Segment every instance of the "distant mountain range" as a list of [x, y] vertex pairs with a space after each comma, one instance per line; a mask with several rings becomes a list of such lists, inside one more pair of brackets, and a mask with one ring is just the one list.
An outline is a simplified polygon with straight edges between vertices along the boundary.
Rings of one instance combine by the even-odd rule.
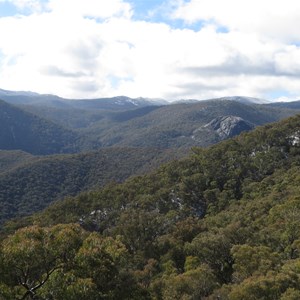
[[267, 104], [271, 102], [269, 101], [264, 99], [251, 97], [239, 96], [230, 96], [228, 97], [222, 97], [217, 99], [220, 100], [229, 100], [238, 102], [246, 104]]
[[[249, 97], [227, 97], [203, 101], [190, 100], [177, 103], [169, 103], [163, 100], [156, 100], [141, 98], [134, 99], [127, 97], [119, 97], [98, 99], [76, 100], [65, 99], [54, 95], [42, 95], [30, 92], [17, 92], [0, 90], [0, 97], [7, 102], [0, 102], [0, 117], [0, 149], [11, 150], [20, 150], [35, 154], [71, 153], [96, 149], [102, 147], [122, 146], [131, 147], [149, 147], [172, 148], [198, 146], [208, 146], [246, 130], [250, 130], [256, 126], [276, 121], [300, 112], [300, 106], [295, 103], [275, 104], [256, 104], [264, 102], [263, 100]], [[224, 118], [217, 130], [216, 122]], [[221, 135], [220, 131], [222, 126], [226, 127]], [[207, 125], [215, 123], [214, 127]]]
[[[115, 113], [113, 121], [111, 115], [100, 120], [81, 130], [87, 135], [93, 136], [96, 140], [100, 141], [102, 146], [131, 146], [138, 147], [157, 146], [166, 148], [171, 147], [207, 146], [215, 143], [232, 136], [231, 134], [227, 135], [219, 135], [214, 128], [210, 126], [205, 126], [217, 118], [229, 117], [228, 121], [239, 118], [244, 122], [249, 124], [247, 131], [256, 126], [276, 121], [295, 114], [299, 111], [290, 109], [271, 107], [263, 105], [251, 104], [244, 104], [235, 101], [219, 100], [210, 100], [193, 103], [189, 103], [173, 104], [159, 107], [146, 111], [144, 115], [140, 114], [136, 117], [122, 121], [117, 118]], [[233, 123], [226, 124], [232, 128], [232, 132], [240, 133], [242, 130], [234, 130]], [[129, 112], [122, 112], [123, 117]]]
[[31, 92], [19, 92], [3, 90], [0, 89], [0, 99], [4, 100], [9, 103], [13, 104], [22, 105], [27, 105], [42, 106], [56, 108], [72, 108], [88, 110], [111, 110], [120, 111], [132, 109], [140, 107], [155, 105], [165, 105], [169, 103], [164, 100], [160, 99], [136, 98], [135, 99], [124, 96], [119, 96], [110, 98], [88, 99], [68, 99], [62, 98], [58, 96], [49, 94], [39, 94]]
[[284, 108], [295, 109], [300, 109], [300, 101], [293, 101], [291, 102], [282, 102], [270, 103], [269, 106], [276, 107]]
[[[137, 98], [132, 98], [124, 96], [120, 96], [108, 98], [82, 99], [68, 99], [49, 94], [40, 94], [28, 91], [12, 91], [0, 89], [0, 99], [4, 100], [12, 104], [39, 105], [56, 108], [69, 107], [88, 110], [91, 109], [101, 109], [124, 110], [146, 106], [175, 104], [180, 103], [195, 103], [201, 101], [198, 99], [183, 99], [171, 101], [167, 101], [163, 99], [154, 98], [145, 98], [141, 97]], [[230, 100], [247, 104], [267, 104], [271, 102], [264, 99], [251, 97], [239, 96], [231, 96], [227, 97], [223, 97], [215, 99], [204, 99], [207, 100]]]

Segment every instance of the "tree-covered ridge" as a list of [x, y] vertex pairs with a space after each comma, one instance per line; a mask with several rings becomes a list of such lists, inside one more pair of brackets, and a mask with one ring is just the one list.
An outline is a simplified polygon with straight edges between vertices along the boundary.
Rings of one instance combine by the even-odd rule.
[[[297, 116], [286, 121], [262, 127], [258, 127], [254, 132], [242, 134], [241, 136], [210, 147], [206, 149], [200, 148], [193, 148], [193, 155], [185, 159], [179, 161], [175, 161], [160, 168], [155, 172], [141, 177], [136, 177], [128, 181], [122, 185], [110, 186], [99, 191], [95, 194], [99, 199], [100, 203], [104, 198], [110, 205], [118, 203], [115, 199], [115, 193], [127, 190], [131, 191], [130, 197], [124, 192], [123, 199], [132, 202], [136, 196], [140, 195], [149, 194], [149, 199], [148, 204], [152, 203], [151, 199], [164, 199], [160, 194], [160, 189], [167, 191], [172, 190], [172, 196], [167, 196], [172, 198], [177, 197], [178, 201], [171, 201], [165, 200], [168, 205], [175, 208], [182, 205], [185, 198], [189, 200], [187, 207], [191, 208], [191, 195], [195, 195], [195, 204], [199, 205], [200, 202], [211, 209], [214, 205], [213, 199], [217, 199], [221, 194], [225, 199], [230, 197], [239, 198], [242, 196], [242, 188], [245, 183], [260, 181], [267, 176], [272, 174], [275, 169], [289, 166], [290, 161], [297, 158], [299, 142], [299, 136], [298, 127], [300, 118]], [[215, 204], [220, 206], [220, 200]], [[177, 203], [179, 200], [183, 202], [181, 204]], [[92, 193], [89, 197], [94, 197]]]
[[82, 108], [72, 107], [52, 107], [42, 106], [22, 105], [21, 108], [25, 110], [33, 113], [44, 118], [52, 121], [62, 126], [76, 130], [78, 129], [87, 128], [96, 124], [102, 130], [106, 130], [115, 125], [121, 122], [123, 122], [139, 117], [141, 117], [160, 107], [161, 106], [149, 106], [138, 108], [128, 108], [128, 106], [126, 111], [125, 107], [121, 106], [122, 110], [121, 111], [117, 110], [102, 109], [88, 110]]
[[[244, 104], [236, 101], [226, 100], [211, 100], [188, 103], [179, 103], [158, 106], [158, 103], [145, 99], [131, 99], [124, 97], [118, 97], [111, 99], [98, 99], [82, 101], [73, 101], [50, 95], [8, 93], [4, 93], [9, 101], [15, 99], [12, 103], [23, 103], [17, 107], [0, 100], [0, 149], [9, 150], [20, 150], [40, 155], [59, 153], [70, 153], [93, 150], [102, 147], [116, 146], [121, 147], [134, 147], [189, 148], [193, 146], [208, 146], [239, 133], [244, 130], [249, 130], [256, 126], [279, 120], [297, 113], [297, 107], [292, 109], [253, 104]], [[228, 120], [219, 126], [217, 120]], [[225, 126], [226, 130], [221, 132], [217, 129]]]
[[34, 156], [26, 152], [25, 152], [18, 150], [0, 150], [0, 174], [4, 172], [7, 172], [22, 165], [27, 162], [30, 162], [38, 158]]
[[[209, 100], [207, 101], [198, 101], [191, 103], [178, 103], [161, 106], [155, 106], [133, 107], [121, 110], [114, 108], [107, 109], [85, 109], [82, 101], [82, 106], [75, 106], [49, 107], [45, 105], [37, 106], [33, 106], [23, 105], [22, 108], [30, 111], [42, 117], [50, 120], [61, 125], [77, 131], [85, 136], [93, 144], [96, 140], [98, 145], [105, 146], [164, 147], [175, 147], [208, 146], [230, 136], [226, 136], [219, 135], [213, 127], [208, 125], [216, 119], [230, 116], [233, 118], [241, 118], [247, 126], [248, 130], [254, 126], [276, 121], [297, 113], [297, 109], [279, 108], [262, 105], [240, 103], [236, 101], [222, 100]], [[92, 104], [91, 100], [87, 105]]]
[[20, 216], [29, 215], [46, 207], [52, 202], [63, 198], [63, 197], [76, 195], [83, 191], [98, 189], [102, 186], [112, 181], [121, 182], [133, 175], [146, 173], [165, 162], [180, 156], [180, 152], [171, 150], [166, 150], [151, 148], [103, 148], [95, 151], [77, 154], [72, 154], [45, 156], [31, 156], [23, 152], [17, 151], [0, 151], [0, 172], [0, 224], [13, 217]]
[[[98, 299], [118, 299], [120, 290], [123, 299], [299, 299], [300, 291], [299, 263], [300, 227], [299, 223], [300, 209], [300, 115], [276, 124], [268, 125], [206, 149], [195, 148], [189, 158], [164, 165], [151, 174], [130, 179], [122, 184], [112, 184], [96, 192], [85, 193], [75, 198], [69, 198], [50, 207], [42, 213], [20, 221], [7, 224], [6, 229], [11, 235], [3, 239], [1, 249], [2, 267], [9, 272], [1, 278], [3, 295], [14, 293], [20, 297], [26, 293], [28, 288], [20, 287], [15, 269], [27, 264], [26, 260], [18, 259], [23, 240], [33, 244], [33, 249], [40, 247], [34, 238], [28, 237], [27, 231], [38, 230], [49, 232], [77, 227], [68, 223], [80, 224], [80, 232], [73, 235], [80, 241], [71, 254], [71, 267], [66, 260], [48, 277], [47, 271], [40, 268], [30, 272], [37, 283], [40, 278], [48, 278], [44, 285], [34, 291], [42, 299], [75, 299], [73, 291], [80, 291], [83, 299], [90, 299], [89, 290]], [[101, 246], [105, 248], [106, 243], [96, 241], [108, 239], [125, 255], [126, 266], [115, 263], [116, 270], [109, 267], [115, 252], [106, 250], [104, 255]], [[61, 253], [59, 243], [47, 243], [50, 252]], [[99, 281], [99, 269], [109, 272]], [[24, 225], [28, 226], [13, 233], [13, 229]], [[65, 285], [66, 281], [70, 283], [70, 290]]]
[[77, 151], [83, 147], [84, 142], [77, 133], [51, 122], [41, 118], [33, 114], [24, 111], [19, 108], [0, 100], [0, 149], [7, 150], [20, 150], [34, 154], [70, 153]]
[[106, 118], [100, 120], [82, 130], [86, 134], [94, 137], [98, 140], [105, 146], [134, 146], [143, 147], [147, 146], [172, 147], [177, 147], [208, 146], [216, 143], [222, 140], [212, 127], [205, 126], [216, 118], [227, 116], [233, 116], [242, 118], [246, 122], [257, 126], [276, 121], [296, 114], [298, 110], [291, 110], [283, 108], [274, 108], [261, 105], [246, 105], [235, 101], [219, 100], [210, 100], [208, 101], [201, 101], [194, 103], [173, 104], [155, 108], [154, 110], [144, 115], [130, 119], [125, 122], [108, 123]]

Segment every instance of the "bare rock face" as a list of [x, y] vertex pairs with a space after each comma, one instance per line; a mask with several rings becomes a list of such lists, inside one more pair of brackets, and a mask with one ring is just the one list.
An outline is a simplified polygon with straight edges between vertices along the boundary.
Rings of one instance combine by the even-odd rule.
[[211, 144], [211, 140], [213, 139], [215, 143], [219, 142], [228, 138], [238, 135], [244, 131], [249, 131], [253, 129], [255, 125], [237, 116], [230, 115], [228, 116], [222, 116], [215, 118], [208, 123], [197, 128], [192, 133], [191, 137], [194, 141], [199, 143], [200, 146], [207, 146]]
[[237, 116], [221, 116], [223, 117], [218, 117], [214, 119], [210, 122], [207, 124], [203, 126], [205, 127], [214, 130], [217, 135], [223, 140], [234, 136], [239, 134], [244, 131], [248, 131], [253, 129], [254, 125]]

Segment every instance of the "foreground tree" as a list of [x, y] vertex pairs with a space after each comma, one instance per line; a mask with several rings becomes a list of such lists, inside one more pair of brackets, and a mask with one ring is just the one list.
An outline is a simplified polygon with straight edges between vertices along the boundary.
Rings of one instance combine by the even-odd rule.
[[110, 299], [148, 299], [144, 288], [139, 286], [134, 277], [127, 269], [128, 251], [119, 238], [104, 237], [97, 233], [90, 233], [84, 230], [78, 225], [73, 224], [65, 225], [60, 224], [52, 227], [46, 227], [32, 226], [21, 229], [4, 239], [0, 245], [0, 299], [7, 300], [37, 299], [58, 300], [62, 299], [67, 300], [87, 299], [91, 300]]
[[3, 275], [2, 282], [7, 286], [6, 290], [10, 289], [10, 293], [13, 299], [36, 299], [37, 292], [49, 279], [55, 271], [65, 268], [72, 264], [75, 255], [82, 243], [85, 234], [79, 226], [71, 224], [69, 225], [59, 225], [49, 228], [43, 228], [36, 226], [28, 227], [18, 230], [15, 234], [8, 237], [2, 242], [1, 255], [2, 266], [5, 271], [5, 275]]

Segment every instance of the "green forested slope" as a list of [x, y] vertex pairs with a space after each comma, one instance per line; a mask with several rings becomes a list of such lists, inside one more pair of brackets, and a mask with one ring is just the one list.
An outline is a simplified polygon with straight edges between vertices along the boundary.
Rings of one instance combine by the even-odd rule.
[[[0, 253], [2, 268], [8, 272], [0, 276], [3, 298], [37, 294], [42, 299], [73, 299], [74, 295], [80, 295], [81, 299], [239, 299], [299, 299], [300, 295], [300, 174], [300, 115], [276, 124], [266, 126], [206, 149], [195, 148], [189, 158], [167, 164], [151, 174], [130, 179], [122, 184], [112, 184], [96, 192], [91, 192], [54, 204], [43, 212], [29, 218], [7, 224], [6, 230], [13, 234], [3, 239]], [[28, 278], [28, 284], [22, 287], [18, 284]], [[13, 233], [15, 228], [36, 224], [32, 227], [25, 227]], [[29, 259], [35, 254], [35, 264], [31, 265]], [[21, 271], [28, 270], [26, 279]], [[66, 240], [67, 247], [61, 240]], [[31, 244], [30, 248], [22, 247]]]
[[[112, 127], [112, 123], [105, 123], [104, 119], [84, 129], [83, 132], [88, 135], [96, 138], [105, 146], [133, 146], [144, 147], [148, 146], [173, 147], [208, 146], [217, 143], [222, 139], [216, 135], [215, 131], [208, 127], [203, 127], [216, 118], [224, 116], [236, 116], [256, 126], [276, 121], [296, 114], [298, 110], [291, 110], [283, 108], [277, 108], [267, 107], [263, 105], [249, 105], [240, 103], [235, 101], [219, 100], [210, 100], [208, 101], [200, 101], [196, 103], [177, 104], [173, 104], [157, 108], [151, 112], [142, 116], [131, 119], [125, 122], [115, 122]], [[110, 124], [106, 128], [105, 124]]]
[[7, 150], [20, 150], [35, 154], [43, 154], [62, 153], [75, 152], [79, 150], [83, 141], [80, 140], [80, 136], [76, 133], [70, 130], [64, 128], [54, 123], [41, 118], [0, 100], [0, 149]]
[[144, 149], [140, 148], [116, 148], [104, 149], [104, 148], [97, 151], [70, 155], [59, 155], [35, 157], [20, 151], [0, 151], [0, 223], [15, 216], [26, 215], [31, 214], [46, 207], [52, 202], [67, 196], [73, 196], [85, 190], [99, 188], [110, 181], [121, 182], [132, 175], [146, 173], [153, 169], [162, 163], [180, 156], [180, 152], [169, 150], [161, 150], [153, 148]]
[[25, 152], [18, 150], [0, 150], [0, 174], [4, 172], [10, 171], [10, 170], [20, 166], [27, 162], [30, 162], [38, 158], [26, 152]]
[[71, 129], [79, 129], [92, 127], [96, 124], [99, 131], [110, 129], [114, 125], [128, 121], [135, 118], [144, 116], [154, 110], [160, 108], [160, 106], [149, 106], [138, 108], [127, 108], [127, 111], [124, 106], [121, 111], [117, 110], [101, 109], [87, 110], [83, 108], [71, 107], [73, 106], [60, 108], [58, 107], [37, 106], [29, 105], [22, 105], [21, 108], [27, 111], [31, 112], [44, 118]]
[[[224, 100], [197, 101], [193, 103], [185, 103], [171, 104], [163, 106], [130, 107], [121, 111], [118, 109], [111, 107], [104, 109], [85, 110], [83, 106], [74, 107], [70, 106], [64, 107], [30, 106], [23, 105], [22, 108], [26, 109], [63, 126], [71, 128], [82, 134], [93, 143], [95, 141], [102, 146], [164, 147], [176, 147], [207, 146], [216, 143], [223, 139], [209, 126], [204, 126], [217, 118], [228, 116], [240, 117], [246, 122], [254, 126], [276, 121], [297, 113], [297, 109], [291, 109], [253, 104], [244, 104], [236, 101]], [[88, 103], [93, 104], [91, 99]]]

